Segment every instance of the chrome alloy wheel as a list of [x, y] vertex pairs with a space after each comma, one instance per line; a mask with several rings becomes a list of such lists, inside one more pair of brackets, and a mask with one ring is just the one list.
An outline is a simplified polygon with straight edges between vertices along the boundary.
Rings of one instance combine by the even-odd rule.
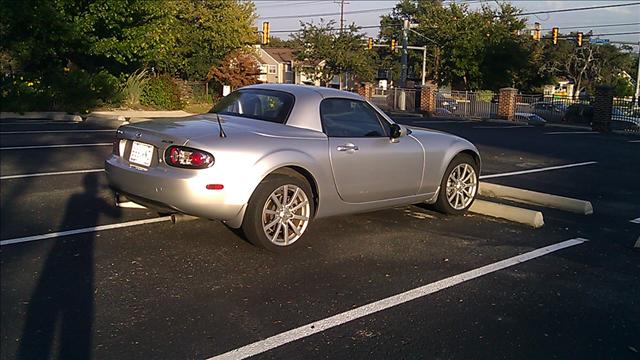
[[478, 181], [475, 169], [470, 165], [466, 163], [462, 163], [455, 167], [451, 172], [447, 180], [446, 191], [447, 200], [450, 206], [457, 210], [465, 209], [473, 201], [478, 185]]
[[285, 246], [290, 245], [300, 238], [304, 232], [309, 222], [310, 216], [310, 209], [309, 200], [303, 189], [295, 185], [283, 185], [274, 190], [267, 199], [263, 208], [262, 215], [262, 224], [266, 237], [274, 244], [280, 246]]

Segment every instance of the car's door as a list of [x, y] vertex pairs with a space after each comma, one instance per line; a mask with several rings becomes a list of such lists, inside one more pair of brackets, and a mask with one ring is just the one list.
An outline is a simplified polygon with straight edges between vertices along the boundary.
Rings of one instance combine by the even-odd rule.
[[346, 202], [357, 203], [402, 197], [416, 194], [420, 185], [424, 163], [424, 155], [422, 147], [412, 136], [404, 136], [392, 142], [389, 137], [389, 124], [377, 111], [364, 101], [342, 98], [329, 98], [323, 100], [320, 107], [323, 129], [329, 139], [330, 160], [335, 182], [340, 197]]

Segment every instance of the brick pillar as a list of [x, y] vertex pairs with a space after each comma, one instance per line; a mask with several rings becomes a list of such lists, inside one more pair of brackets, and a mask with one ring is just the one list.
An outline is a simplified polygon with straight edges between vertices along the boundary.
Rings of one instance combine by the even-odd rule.
[[420, 111], [432, 115], [436, 113], [436, 102], [437, 86], [433, 84], [427, 84], [422, 87], [420, 99]]
[[372, 83], [368, 82], [366, 82], [365, 85], [365, 97], [369, 100], [371, 100], [373, 96], [374, 91], [374, 87]]
[[373, 87], [372, 83], [366, 82], [362, 83], [361, 83], [356, 86], [357, 90], [357, 93], [361, 96], [369, 100], [372, 98], [373, 92]]
[[506, 120], [514, 120], [515, 116], [516, 108], [516, 101], [517, 89], [511, 88], [503, 88], [499, 90], [498, 111], [498, 118]]
[[610, 123], [612, 114], [614, 91], [613, 87], [607, 85], [597, 86], [595, 92], [595, 98], [593, 104], [593, 120], [592, 126], [593, 130], [603, 132], [610, 132]]

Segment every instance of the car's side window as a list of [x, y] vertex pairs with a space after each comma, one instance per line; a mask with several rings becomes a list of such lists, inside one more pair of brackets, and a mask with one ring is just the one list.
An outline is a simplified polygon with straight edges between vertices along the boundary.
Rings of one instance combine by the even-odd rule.
[[388, 132], [382, 124], [377, 112], [365, 102], [357, 100], [337, 98], [330, 98], [322, 101], [320, 107], [320, 113], [324, 132], [330, 137], [384, 137], [388, 136]]

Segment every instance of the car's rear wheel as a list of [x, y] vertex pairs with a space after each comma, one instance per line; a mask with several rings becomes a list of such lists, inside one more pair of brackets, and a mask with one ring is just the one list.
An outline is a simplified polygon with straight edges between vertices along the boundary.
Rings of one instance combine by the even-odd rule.
[[306, 180], [298, 177], [280, 174], [272, 174], [263, 180], [254, 192], [249, 202], [242, 225], [242, 229], [245, 235], [250, 242], [271, 251], [282, 251], [298, 245], [310, 222], [314, 211], [313, 195], [310, 186]]
[[449, 164], [441, 181], [440, 190], [437, 201], [434, 205], [437, 210], [447, 214], [452, 214], [457, 215], [465, 213], [472, 204], [477, 193], [479, 184], [478, 166], [473, 158], [467, 154], [459, 154]]

